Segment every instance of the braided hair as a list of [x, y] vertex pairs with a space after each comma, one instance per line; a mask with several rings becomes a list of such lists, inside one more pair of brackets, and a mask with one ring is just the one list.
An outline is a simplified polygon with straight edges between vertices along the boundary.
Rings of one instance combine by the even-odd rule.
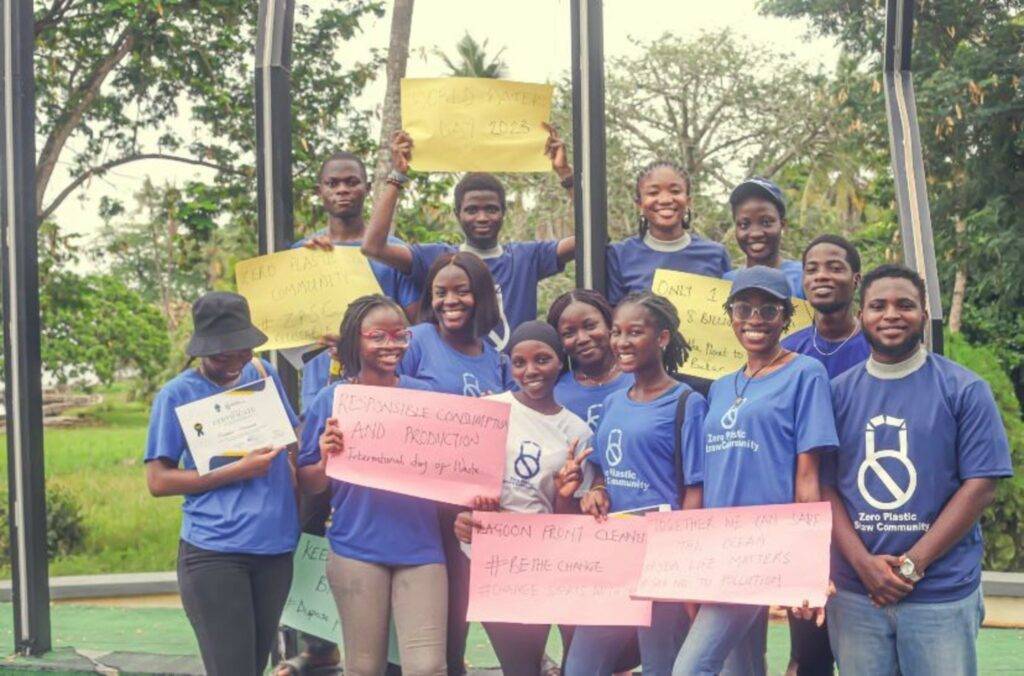
[[[682, 177], [688, 198], [691, 192], [691, 180], [689, 174], [681, 165], [669, 160], [656, 160], [644, 166], [637, 175], [635, 183], [635, 202], [640, 203], [641, 183], [655, 170], [661, 168], [669, 168]], [[648, 230], [648, 223], [646, 218], [641, 214], [638, 220], [638, 233], [641, 239], [645, 236]], [[688, 207], [686, 215], [682, 223], [683, 229], [688, 229], [692, 219], [692, 213]]]
[[647, 311], [659, 331], [666, 330], [669, 334], [669, 341], [662, 354], [662, 363], [667, 373], [675, 374], [688, 358], [691, 349], [689, 344], [680, 332], [680, 318], [676, 307], [666, 298], [648, 291], [631, 292], [618, 304], [619, 308], [632, 304], [639, 305]]
[[400, 305], [390, 298], [379, 294], [372, 294], [360, 297], [355, 300], [347, 307], [339, 329], [340, 335], [337, 346], [337, 359], [342, 364], [343, 373], [353, 376], [357, 375], [361, 370], [360, 349], [361, 329], [363, 321], [372, 310], [382, 307], [393, 309], [406, 322], [404, 311]]

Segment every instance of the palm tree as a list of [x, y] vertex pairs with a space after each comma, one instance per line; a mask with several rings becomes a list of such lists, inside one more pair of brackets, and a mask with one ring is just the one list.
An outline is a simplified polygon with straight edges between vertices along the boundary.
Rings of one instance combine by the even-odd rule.
[[507, 73], [507, 63], [501, 59], [504, 48], [498, 51], [493, 57], [489, 57], [486, 52], [488, 43], [486, 39], [480, 44], [467, 32], [459, 42], [456, 47], [458, 62], [454, 62], [445, 54], [438, 49], [436, 52], [443, 60], [453, 76], [462, 77], [491, 78], [495, 79], [505, 77]]

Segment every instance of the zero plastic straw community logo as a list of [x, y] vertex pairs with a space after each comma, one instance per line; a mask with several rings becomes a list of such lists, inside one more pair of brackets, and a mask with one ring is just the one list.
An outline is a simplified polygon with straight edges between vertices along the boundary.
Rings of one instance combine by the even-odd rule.
[[464, 372], [462, 377], [463, 379], [463, 396], [479, 397], [482, 395], [477, 377], [472, 373]]
[[521, 479], [526, 480], [532, 479], [539, 473], [540, 469], [541, 446], [533, 441], [526, 440], [521, 443], [519, 448], [519, 452], [514, 462], [514, 471]]
[[622, 461], [623, 457], [622, 438], [623, 434], [621, 429], [617, 428], [609, 432], [605, 453], [605, 457], [607, 462], [610, 467], [615, 467]]
[[603, 411], [603, 404], [601, 403], [591, 404], [587, 409], [587, 416], [586, 423], [592, 432], [596, 432], [602, 411]]
[[[865, 431], [865, 458], [859, 468], [857, 479], [858, 487], [862, 496], [871, 506], [881, 510], [892, 510], [903, 506], [914, 495], [917, 480], [916, 469], [909, 458], [909, 446], [908, 431], [905, 420], [884, 415], [877, 415], [867, 423]], [[898, 437], [898, 449], [876, 449], [876, 431], [885, 427], [896, 428]], [[868, 490], [867, 482], [869, 473], [877, 478], [881, 486], [873, 484], [874, 490], [886, 492], [874, 494]], [[895, 476], [891, 473], [891, 469], [898, 469], [897, 465], [902, 465], [905, 471]]]

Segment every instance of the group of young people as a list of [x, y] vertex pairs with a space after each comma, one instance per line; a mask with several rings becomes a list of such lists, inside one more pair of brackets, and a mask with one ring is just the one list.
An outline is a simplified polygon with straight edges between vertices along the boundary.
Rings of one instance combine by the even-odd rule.
[[[927, 321], [923, 283], [914, 271], [888, 264], [861, 275], [859, 252], [841, 236], [823, 235], [807, 245], [800, 262], [779, 255], [787, 205], [777, 185], [754, 178], [736, 187], [729, 200], [746, 265], [733, 271], [724, 247], [690, 231], [690, 178], [672, 162], [645, 166], [634, 185], [641, 231], [607, 249], [608, 295], [581, 289], [562, 294], [537, 321], [537, 284], [574, 257], [574, 240], [500, 243], [506, 196], [500, 181], [488, 174], [467, 174], [455, 188], [454, 211], [466, 237], [461, 245], [405, 243], [388, 235], [413, 150], [412, 139], [400, 132], [393, 141], [393, 166], [366, 226], [362, 217], [369, 179], [359, 157], [340, 152], [323, 163], [317, 188], [330, 224], [298, 246], [362, 246], [384, 293], [358, 299], [347, 309], [331, 347], [304, 368], [301, 418], [287, 407], [301, 439], [294, 449], [258, 449], [218, 471], [199, 476], [174, 413], [175, 407], [268, 375], [282, 390], [272, 365], [252, 355], [266, 339], [251, 323], [245, 299], [231, 293], [210, 292], [193, 305], [195, 330], [187, 351], [199, 361], [165, 385], [153, 403], [145, 460], [153, 495], [184, 495], [178, 574], [183, 602], [210, 674], [262, 674], [289, 587], [292, 555], [301, 529], [326, 535], [331, 551], [325, 570], [340, 613], [345, 674], [385, 674], [389, 641], [397, 641], [402, 674], [463, 674], [470, 556], [476, 523], [470, 510], [329, 479], [326, 460], [346, 447], [332, 408], [334, 390], [353, 383], [493, 398], [511, 405], [502, 492], [477, 497], [473, 509], [527, 513], [584, 513], [603, 520], [612, 512], [747, 506], [828, 500], [833, 506], [832, 578], [836, 588], [825, 609], [791, 608], [792, 656], [797, 673], [891, 674], [976, 673], [974, 643], [982, 619], [980, 514], [993, 497], [997, 478], [1012, 474], [1006, 436], [990, 390], [978, 376], [922, 347]], [[505, 674], [613, 674], [641, 665], [645, 674], [764, 674], [768, 608], [736, 604], [654, 603], [650, 627], [562, 627], [563, 664], [545, 662], [549, 625], [485, 623], [485, 629]], [[690, 351], [675, 306], [649, 289], [657, 267], [732, 279], [724, 311], [747, 358], [742, 367], [705, 387], [678, 377]], [[335, 645], [311, 640], [300, 659], [279, 664], [277, 674], [297, 673], [338, 660]], [[806, 297], [816, 312], [812, 326], [783, 338], [794, 313], [792, 296]], [[553, 131], [545, 149], [565, 188], [573, 188], [563, 146]]]

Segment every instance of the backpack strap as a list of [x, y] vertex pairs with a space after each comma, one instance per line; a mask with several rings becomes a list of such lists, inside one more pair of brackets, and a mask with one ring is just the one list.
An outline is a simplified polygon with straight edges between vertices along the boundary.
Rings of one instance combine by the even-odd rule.
[[258, 357], [253, 357], [251, 362], [254, 367], [263, 379], [267, 378], [268, 374], [264, 365], [263, 361]]
[[684, 472], [683, 455], [682, 428], [685, 422], [686, 410], [686, 404], [689, 397], [693, 390], [687, 387], [680, 395], [677, 401], [674, 419], [674, 464], [676, 484], [681, 496], [684, 485]]

